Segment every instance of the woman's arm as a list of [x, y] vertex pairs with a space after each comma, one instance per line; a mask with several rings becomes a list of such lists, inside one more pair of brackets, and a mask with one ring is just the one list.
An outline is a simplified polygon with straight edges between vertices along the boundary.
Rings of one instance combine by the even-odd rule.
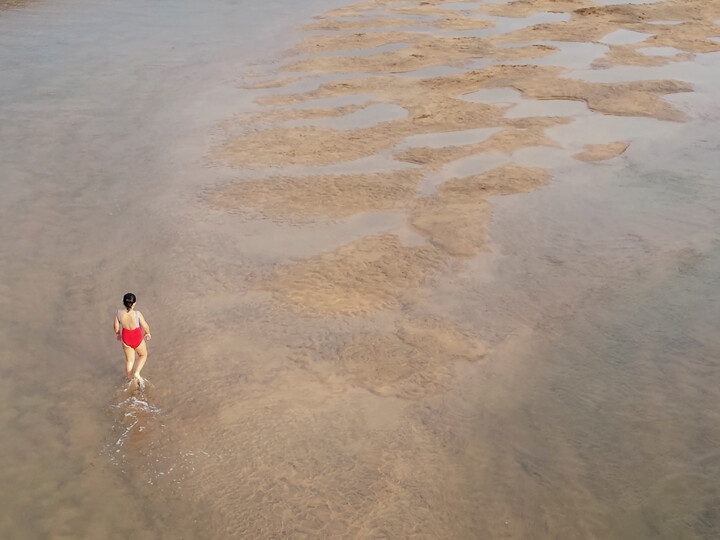
[[114, 320], [114, 330], [116, 334], [116, 339], [119, 340], [121, 339], [121, 328], [117, 315], [116, 313]]
[[150, 328], [141, 312], [138, 312], [139, 321], [142, 328], [147, 339], [151, 339]]

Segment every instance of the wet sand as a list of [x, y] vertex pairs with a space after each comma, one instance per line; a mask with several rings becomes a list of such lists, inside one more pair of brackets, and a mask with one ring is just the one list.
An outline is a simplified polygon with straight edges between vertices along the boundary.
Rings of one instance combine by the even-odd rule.
[[[175, 12], [198, 51], [164, 36], [153, 51], [161, 64], [130, 65], [125, 77], [135, 84], [108, 97], [88, 86], [77, 100], [61, 76], [27, 99], [2, 102], [12, 128], [1, 135], [12, 153], [2, 163], [12, 195], [3, 206], [2, 293], [14, 307], [1, 328], [11, 354], [3, 363], [3, 425], [19, 436], [2, 444], [14, 467], [5, 469], [1, 530], [7, 537], [272, 538], [706, 538], [718, 533], [717, 405], [711, 400], [718, 348], [711, 325], [716, 308], [720, 207], [712, 176], [718, 112], [712, 101], [720, 68], [720, 13], [715, 5], [679, 0], [646, 4], [527, 1], [509, 3], [368, 1], [350, 5], [327, 2], [293, 40], [271, 47], [251, 65], [234, 50], [247, 42], [209, 39], [223, 18], [218, 11], [202, 24], [192, 10]], [[122, 357], [109, 331], [114, 304], [132, 288], [153, 330], [146, 392], [122, 388]], [[76, 323], [93, 330], [85, 341], [58, 330]], [[45, 108], [60, 115], [42, 132]], [[23, 5], [12, 6], [12, 17], [30, 16]], [[158, 28], [175, 35], [156, 13]]]

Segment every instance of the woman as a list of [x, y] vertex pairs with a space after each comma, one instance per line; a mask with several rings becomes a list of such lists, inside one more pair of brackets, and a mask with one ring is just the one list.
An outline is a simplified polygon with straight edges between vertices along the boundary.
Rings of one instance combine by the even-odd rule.
[[133, 293], [126, 293], [123, 298], [123, 303], [125, 310], [118, 310], [114, 322], [114, 327], [117, 339], [122, 341], [123, 348], [126, 358], [126, 374], [129, 382], [136, 378], [139, 384], [144, 383], [140, 373], [147, 359], [147, 348], [144, 338], [151, 339], [150, 329], [142, 314], [134, 309], [137, 300]]

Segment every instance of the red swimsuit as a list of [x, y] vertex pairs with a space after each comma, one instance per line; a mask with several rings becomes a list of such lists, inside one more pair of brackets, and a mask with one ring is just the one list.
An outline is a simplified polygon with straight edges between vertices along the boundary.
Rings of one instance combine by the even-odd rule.
[[[129, 330], [131, 329], [122, 328], [122, 340], [124, 344], [131, 348], [136, 349], [142, 343], [143, 339], [143, 332], [139, 322], [139, 318], [137, 312], [135, 312], [136, 318], [137, 328]], [[118, 322], [120, 322], [119, 312], [118, 314]]]

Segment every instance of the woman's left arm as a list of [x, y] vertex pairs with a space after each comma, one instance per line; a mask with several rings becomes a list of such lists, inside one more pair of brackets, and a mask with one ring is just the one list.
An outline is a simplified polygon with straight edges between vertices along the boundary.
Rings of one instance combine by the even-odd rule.
[[139, 321], [142, 328], [144, 332], [146, 338], [149, 340], [151, 339], [151, 335], [149, 326], [146, 321], [142, 313], [138, 312]]

